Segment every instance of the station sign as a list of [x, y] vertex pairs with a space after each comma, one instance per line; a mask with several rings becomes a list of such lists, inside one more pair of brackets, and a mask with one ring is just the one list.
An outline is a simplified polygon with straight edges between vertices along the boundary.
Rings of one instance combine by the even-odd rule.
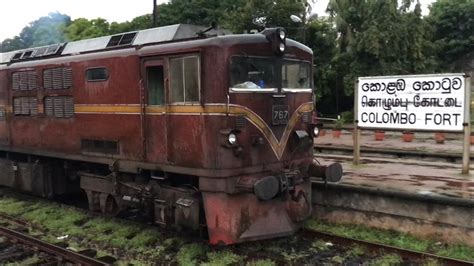
[[358, 108], [357, 112], [358, 126], [362, 128], [373, 128], [419, 130], [454, 131], [463, 131], [463, 124], [465, 116], [466, 90], [464, 74], [444, 74], [422, 75], [365, 77], [360, 77], [356, 99]]

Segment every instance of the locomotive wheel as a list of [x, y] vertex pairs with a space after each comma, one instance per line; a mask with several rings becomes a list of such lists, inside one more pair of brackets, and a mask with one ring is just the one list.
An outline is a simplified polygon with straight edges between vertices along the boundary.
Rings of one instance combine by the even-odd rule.
[[100, 198], [100, 205], [102, 213], [103, 213], [110, 216], [116, 216], [120, 211], [120, 209], [116, 200], [112, 195], [104, 193], [101, 193]]

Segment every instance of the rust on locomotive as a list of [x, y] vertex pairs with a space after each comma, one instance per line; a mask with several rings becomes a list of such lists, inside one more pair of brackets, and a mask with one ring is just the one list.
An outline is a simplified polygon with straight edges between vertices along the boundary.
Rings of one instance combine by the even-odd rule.
[[322, 168], [313, 162], [312, 145], [314, 133], [309, 117], [313, 111], [312, 51], [308, 47], [287, 38], [283, 28], [266, 29], [262, 33], [234, 35], [190, 25], [173, 25], [147, 30], [0, 54], [0, 184], [48, 197], [58, 194], [86, 192], [90, 209], [115, 214], [127, 208], [140, 208], [158, 224], [192, 230], [207, 227], [210, 244], [226, 244], [289, 235], [311, 214], [311, 188], [309, 178], [311, 174], [319, 174], [331, 180], [338, 180], [342, 172], [338, 167]]

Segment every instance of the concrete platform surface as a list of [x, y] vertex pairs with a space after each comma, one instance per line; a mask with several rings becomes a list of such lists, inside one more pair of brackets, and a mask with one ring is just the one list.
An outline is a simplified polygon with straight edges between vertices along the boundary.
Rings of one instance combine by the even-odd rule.
[[[386, 159], [362, 158], [362, 163], [357, 166], [353, 165], [350, 156], [321, 154], [315, 153], [315, 158], [324, 164], [336, 161], [343, 163], [344, 174], [343, 179], [339, 184], [379, 189], [389, 191], [395, 191], [435, 197], [440, 196], [452, 197], [474, 203], [474, 170], [468, 175], [461, 175], [461, 164], [457, 163], [433, 162], [403, 159]], [[447, 139], [444, 144], [436, 144], [434, 140], [434, 133], [415, 133], [414, 142], [408, 143], [401, 141], [401, 132], [388, 132], [385, 141], [375, 141], [373, 131], [362, 131], [361, 138], [361, 147], [365, 147], [385, 149], [418, 150], [441, 153], [450, 152], [462, 152], [462, 134], [447, 134]], [[325, 136], [315, 138], [315, 145], [341, 146], [352, 147], [353, 143], [351, 131], [344, 132], [341, 138], [333, 138], [330, 129]], [[474, 152], [474, 146], [471, 146], [470, 150]]]

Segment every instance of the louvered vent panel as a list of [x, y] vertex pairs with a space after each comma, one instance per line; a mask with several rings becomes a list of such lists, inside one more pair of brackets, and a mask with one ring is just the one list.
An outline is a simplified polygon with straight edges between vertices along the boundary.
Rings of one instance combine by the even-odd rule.
[[27, 72], [19, 72], [20, 84], [20, 90], [28, 90], [28, 76]]
[[55, 97], [54, 100], [54, 104], [53, 102], [54, 108], [54, 116], [60, 118], [64, 117], [64, 101], [62, 97]]
[[1, 106], [3, 107], [0, 107], [0, 121], [4, 121], [6, 117], [5, 107]]
[[20, 86], [20, 74], [17, 72], [12, 74], [12, 90], [19, 90]]
[[52, 69], [48, 69], [43, 71], [43, 85], [45, 89], [51, 89], [53, 88], [52, 81], [53, 76], [52, 78], [53, 72], [52, 74]]
[[246, 118], [243, 116], [237, 116], [235, 121], [236, 123], [236, 128], [241, 128], [245, 127], [246, 123]]
[[74, 114], [74, 102], [72, 97], [64, 97], [64, 116], [67, 117], [72, 117]]
[[311, 121], [311, 112], [305, 112], [304, 114], [303, 112], [302, 118], [302, 122], [305, 123], [310, 123]]
[[63, 80], [62, 68], [56, 68], [52, 70], [53, 74], [53, 89], [57, 90], [59, 89], [63, 89], [63, 85], [62, 78]]
[[27, 72], [28, 78], [28, 90], [36, 90], [37, 88], [37, 76], [35, 71], [29, 71]]
[[21, 98], [15, 98], [13, 99], [14, 115], [21, 115]]
[[70, 68], [63, 68], [63, 87], [64, 89], [71, 88], [72, 86], [72, 69]]
[[29, 104], [30, 110], [29, 110], [31, 115], [37, 115], [38, 113], [38, 107], [37, 98], [29, 97]]
[[53, 116], [54, 114], [54, 105], [53, 98], [51, 97], [47, 97], [46, 96], [44, 105], [45, 111], [45, 115], [48, 116]]
[[21, 97], [23, 98], [20, 98], [21, 104], [21, 112], [20, 110], [21, 115], [29, 115], [30, 111], [29, 99], [25, 97]]

